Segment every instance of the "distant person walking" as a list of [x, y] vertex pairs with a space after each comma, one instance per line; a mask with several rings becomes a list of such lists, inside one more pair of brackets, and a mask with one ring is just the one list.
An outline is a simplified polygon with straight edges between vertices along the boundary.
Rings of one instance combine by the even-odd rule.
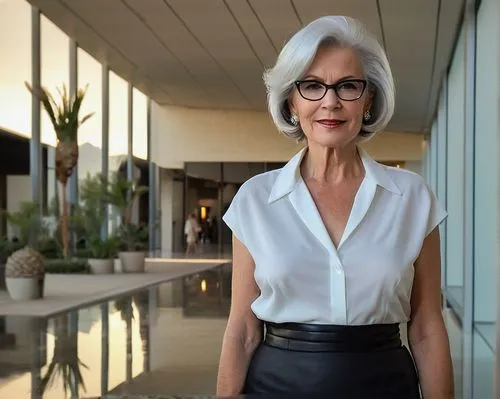
[[195, 216], [192, 212], [188, 217], [185, 223], [184, 232], [186, 239], [187, 246], [186, 251], [186, 255], [197, 252], [198, 234], [201, 229]]

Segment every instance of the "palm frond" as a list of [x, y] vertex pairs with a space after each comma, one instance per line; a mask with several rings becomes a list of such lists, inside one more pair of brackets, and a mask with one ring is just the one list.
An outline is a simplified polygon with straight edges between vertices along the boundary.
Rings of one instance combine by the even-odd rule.
[[61, 88], [56, 88], [60, 98], [60, 103], [56, 102], [54, 98], [48, 90], [42, 87], [32, 88], [30, 84], [25, 81], [25, 85], [32, 94], [38, 97], [50, 119], [57, 137], [58, 141], [66, 141], [77, 142], [78, 134], [78, 127], [90, 118], [94, 113], [90, 113], [79, 121], [79, 112], [88, 87], [88, 85], [83, 89], [78, 89], [74, 97], [72, 99], [65, 84]]
[[94, 113], [93, 111], [92, 113], [90, 113], [83, 117], [79, 123], [79, 127], [81, 125], [91, 117], [95, 114]]
[[[51, 121], [54, 126], [57, 124], [57, 120], [56, 113], [54, 109], [57, 109], [57, 105], [52, 101], [53, 99], [48, 90], [42, 87], [33, 88], [28, 82], [25, 82], [25, 85], [32, 95], [36, 96], [42, 104], [48, 115]], [[54, 108], [53, 106], [54, 103]]]

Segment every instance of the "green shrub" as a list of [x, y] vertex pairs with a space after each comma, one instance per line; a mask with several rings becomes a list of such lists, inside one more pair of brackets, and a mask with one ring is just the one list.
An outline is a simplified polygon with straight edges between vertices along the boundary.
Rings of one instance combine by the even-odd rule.
[[74, 252], [74, 256], [77, 258], [82, 259], [87, 259], [92, 258], [92, 254], [90, 249], [86, 248], [79, 248]]
[[20, 242], [11, 241], [4, 237], [0, 237], [0, 262], [1, 264], [6, 263], [8, 257], [14, 252], [24, 247], [24, 244]]
[[90, 273], [90, 268], [86, 259], [72, 259], [68, 260], [62, 259], [45, 259], [45, 263], [46, 273], [61, 274], [86, 274]]
[[44, 236], [38, 239], [38, 246], [37, 250], [41, 253], [44, 258], [51, 259], [56, 259], [62, 257], [62, 250], [56, 239], [51, 237]]

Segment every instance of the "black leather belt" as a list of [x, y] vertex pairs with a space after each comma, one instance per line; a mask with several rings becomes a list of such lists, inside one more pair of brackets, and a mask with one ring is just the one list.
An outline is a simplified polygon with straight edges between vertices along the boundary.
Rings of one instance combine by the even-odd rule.
[[402, 346], [398, 324], [383, 324], [356, 326], [330, 325], [325, 325], [294, 323], [285, 323], [279, 324], [266, 322], [265, 325], [266, 330], [265, 341], [267, 345], [283, 349], [295, 351], [318, 352], [363, 352], [382, 351], [397, 348]]

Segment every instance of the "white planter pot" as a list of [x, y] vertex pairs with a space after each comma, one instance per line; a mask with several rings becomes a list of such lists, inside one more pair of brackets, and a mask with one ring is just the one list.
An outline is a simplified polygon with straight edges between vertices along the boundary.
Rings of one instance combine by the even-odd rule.
[[28, 300], [39, 299], [43, 297], [44, 277], [7, 277], [5, 278], [7, 290], [9, 294], [13, 300]]
[[112, 274], [114, 271], [114, 259], [88, 259], [88, 263], [90, 267], [92, 274]]
[[145, 252], [120, 252], [119, 254], [121, 266], [122, 273], [143, 273], [145, 270]]

